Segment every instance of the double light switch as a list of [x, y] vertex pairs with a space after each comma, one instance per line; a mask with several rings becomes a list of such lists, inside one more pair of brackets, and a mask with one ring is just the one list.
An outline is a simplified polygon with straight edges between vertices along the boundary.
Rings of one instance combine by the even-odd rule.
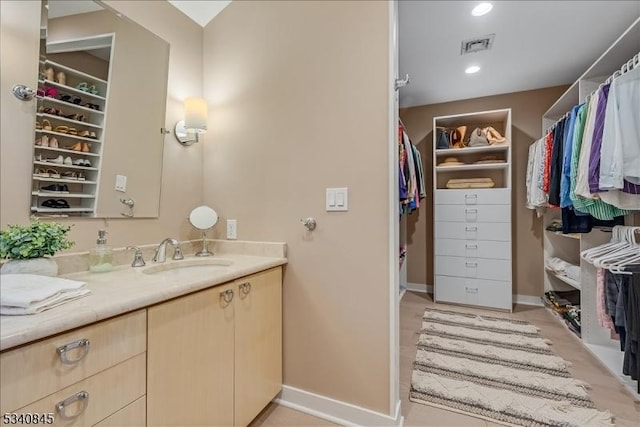
[[326, 211], [348, 211], [348, 188], [344, 187], [345, 188], [326, 188]]

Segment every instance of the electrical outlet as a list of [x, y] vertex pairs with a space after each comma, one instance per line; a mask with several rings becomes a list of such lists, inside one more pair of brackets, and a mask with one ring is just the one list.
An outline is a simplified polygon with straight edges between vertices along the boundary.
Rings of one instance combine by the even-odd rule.
[[234, 219], [228, 219], [227, 222], [227, 239], [233, 240], [237, 238], [237, 221]]

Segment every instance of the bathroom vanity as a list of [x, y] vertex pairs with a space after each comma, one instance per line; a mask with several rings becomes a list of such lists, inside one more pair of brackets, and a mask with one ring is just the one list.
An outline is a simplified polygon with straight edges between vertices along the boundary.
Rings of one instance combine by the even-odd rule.
[[[149, 270], [120, 267], [105, 274], [73, 273], [64, 277], [87, 282], [91, 295], [36, 315], [0, 317], [0, 374], [1, 382], [0, 405], [2, 414], [31, 415], [58, 425], [106, 426], [203, 425], [247, 425], [280, 391], [282, 383], [282, 266], [287, 262], [285, 257], [276, 257], [223, 254], [224, 262], [204, 275], [199, 267]], [[168, 267], [182, 261], [167, 261]]]

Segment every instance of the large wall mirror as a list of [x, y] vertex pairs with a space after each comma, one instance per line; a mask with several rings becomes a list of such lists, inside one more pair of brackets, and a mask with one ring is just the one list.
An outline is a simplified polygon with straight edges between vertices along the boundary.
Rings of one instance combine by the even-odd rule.
[[34, 147], [31, 212], [37, 216], [115, 218], [149, 218], [158, 216], [160, 194], [164, 137], [161, 131], [165, 121], [169, 50], [168, 43], [136, 23], [91, 1], [44, 0], [43, 7]]

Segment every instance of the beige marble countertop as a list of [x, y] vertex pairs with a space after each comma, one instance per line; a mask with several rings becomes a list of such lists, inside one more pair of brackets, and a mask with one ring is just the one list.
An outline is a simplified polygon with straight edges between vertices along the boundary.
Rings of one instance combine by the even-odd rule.
[[[129, 265], [116, 267], [112, 272], [91, 274], [87, 271], [65, 274], [60, 277], [87, 282], [87, 287], [92, 291], [90, 295], [34, 315], [10, 316], [0, 316], [0, 350], [4, 350], [118, 315], [153, 305], [169, 299], [231, 281], [235, 279], [287, 263], [287, 259], [282, 257], [247, 255], [225, 253], [212, 257], [231, 261], [231, 265], [218, 267], [207, 278], [195, 269], [183, 269], [177, 274], [144, 274], [143, 269], [158, 265], [148, 262], [146, 267], [133, 268]], [[184, 262], [167, 260], [166, 264]], [[185, 260], [196, 259], [192, 256], [185, 256]]]

